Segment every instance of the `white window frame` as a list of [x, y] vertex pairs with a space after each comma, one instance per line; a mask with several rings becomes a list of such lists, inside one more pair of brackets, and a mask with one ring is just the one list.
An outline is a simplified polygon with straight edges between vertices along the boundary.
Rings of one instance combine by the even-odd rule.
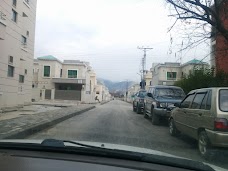
[[[66, 78], [71, 79], [78, 79], [78, 69], [67, 69]], [[75, 78], [69, 78], [68, 75], [68, 71], [70, 70], [77, 71], [77, 77]]]
[[[177, 80], [177, 76], [178, 72], [176, 71], [166, 71], [166, 80], [169, 81], [176, 81]], [[168, 79], [167, 75], [168, 73], [169, 72], [175, 72], [176, 74], [176, 78], [174, 79]]]
[[[43, 73], [42, 74], [43, 78], [51, 78], [51, 65], [43, 65]], [[49, 66], [50, 68], [50, 76], [48, 77], [44, 76], [44, 68], [45, 66]]]

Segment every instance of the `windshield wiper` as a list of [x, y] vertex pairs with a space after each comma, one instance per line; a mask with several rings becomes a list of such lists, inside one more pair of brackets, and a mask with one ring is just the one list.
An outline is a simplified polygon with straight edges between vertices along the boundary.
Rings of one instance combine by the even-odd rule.
[[46, 139], [42, 141], [41, 144], [41, 145], [45, 146], [54, 147], [68, 147], [64, 145], [66, 144], [64, 143], [68, 143], [76, 145], [83, 147], [91, 148], [100, 149], [104, 149], [104, 145], [102, 143], [101, 147], [89, 145], [73, 141], [67, 140], [50, 139], [49, 139]]

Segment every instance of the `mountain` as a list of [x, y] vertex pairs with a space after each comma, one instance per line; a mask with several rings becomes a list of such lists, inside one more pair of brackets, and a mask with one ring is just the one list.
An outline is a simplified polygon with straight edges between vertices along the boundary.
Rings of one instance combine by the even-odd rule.
[[125, 92], [127, 88], [128, 85], [128, 88], [132, 86], [132, 85], [136, 83], [132, 81], [125, 81], [117, 82], [113, 82], [109, 80], [100, 78], [98, 78], [98, 82], [102, 83], [103, 84], [108, 88], [110, 92], [120, 91], [121, 92]]

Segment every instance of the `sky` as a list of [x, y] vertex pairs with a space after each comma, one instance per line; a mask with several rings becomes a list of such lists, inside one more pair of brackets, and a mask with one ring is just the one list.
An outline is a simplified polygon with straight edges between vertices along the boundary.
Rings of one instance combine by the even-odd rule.
[[125, 81], [123, 80], [139, 81], [140, 77], [139, 73], [141, 69], [141, 60], [144, 52], [136, 47], [152, 47], [153, 49], [147, 52], [146, 65], [146, 69], [150, 69], [153, 63], [176, 62], [186, 62], [194, 58], [201, 59], [208, 53], [208, 49], [200, 46], [192, 50], [176, 54], [174, 53], [179, 50], [176, 43], [171, 45], [170, 40], [171, 36], [178, 40], [178, 35], [175, 31], [167, 32], [173, 22], [172, 18], [168, 17], [169, 11], [164, 0], [64, 0], [37, 0], [37, 7], [36, 28], [35, 49], [35, 58], [41, 56], [48, 55], [52, 55], [61, 60], [68, 59], [88, 61], [96, 73], [98, 78], [108, 79], [112, 81]]

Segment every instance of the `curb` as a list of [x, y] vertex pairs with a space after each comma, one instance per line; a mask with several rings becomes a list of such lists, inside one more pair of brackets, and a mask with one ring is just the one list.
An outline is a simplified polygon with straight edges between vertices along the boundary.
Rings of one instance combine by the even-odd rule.
[[101, 102], [100, 106], [101, 105], [103, 105], [111, 101], [104, 101], [106, 102]]
[[23, 130], [17, 131], [5, 136], [2, 136], [1, 139], [23, 139], [31, 135], [41, 131], [59, 123], [75, 116], [83, 113], [90, 110], [95, 108], [95, 106], [93, 106], [82, 110], [65, 116], [58, 118], [55, 119], [49, 122], [40, 123], [40, 124], [32, 126], [32, 127], [27, 128]]

